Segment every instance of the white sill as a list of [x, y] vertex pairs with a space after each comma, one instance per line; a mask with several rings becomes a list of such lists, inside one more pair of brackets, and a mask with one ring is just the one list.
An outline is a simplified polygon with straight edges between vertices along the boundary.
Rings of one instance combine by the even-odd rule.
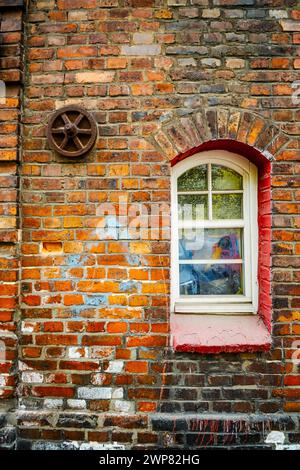
[[256, 314], [257, 310], [252, 303], [248, 302], [242, 303], [225, 303], [221, 302], [217, 304], [215, 303], [201, 302], [176, 302], [174, 308], [174, 313], [177, 314]]

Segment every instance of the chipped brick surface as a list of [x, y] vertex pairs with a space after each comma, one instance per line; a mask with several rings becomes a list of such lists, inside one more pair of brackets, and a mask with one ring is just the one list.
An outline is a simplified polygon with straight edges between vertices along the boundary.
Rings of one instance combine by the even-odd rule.
[[[186, 447], [264, 447], [266, 431], [281, 430], [289, 443], [299, 442], [300, 380], [296, 344], [300, 343], [299, 210], [299, 73], [300, 15], [298, 1], [253, 0], [31, 0], [25, 16], [21, 2], [0, 2], [0, 79], [6, 83], [6, 101], [0, 105], [0, 339], [6, 344], [6, 358], [0, 361], [0, 401], [6, 417], [0, 420], [0, 448], [79, 448], [85, 441], [108, 447], [115, 444], [125, 448]], [[154, 222], [150, 238], [142, 217], [140, 235], [125, 226], [123, 210], [127, 203], [152, 207], [170, 202], [170, 166], [200, 150], [219, 147], [243, 151], [260, 167], [259, 218], [260, 314], [272, 334], [271, 351], [222, 352], [216, 355], [173, 351], [169, 333], [170, 218]], [[45, 129], [51, 112], [72, 103], [86, 107], [95, 117], [99, 129], [95, 148], [82, 159], [70, 160], [49, 150]], [[101, 236], [104, 203], [115, 208], [115, 216], [106, 219], [105, 237]], [[18, 422], [6, 416], [9, 408]]]
[[[22, 64], [22, 49], [23, 34], [21, 2], [1, 1], [0, 6], [0, 37], [1, 47], [0, 70], [0, 197], [0, 350], [0, 391], [1, 411], [8, 411], [14, 404], [15, 388], [17, 380], [17, 370], [16, 366], [18, 337], [17, 336], [17, 321], [19, 282], [19, 261], [18, 230], [19, 226], [18, 211], [18, 166], [20, 151], [20, 142], [19, 135], [20, 123]], [[15, 431], [6, 417], [3, 422], [0, 421], [0, 447], [10, 448], [14, 445]]]

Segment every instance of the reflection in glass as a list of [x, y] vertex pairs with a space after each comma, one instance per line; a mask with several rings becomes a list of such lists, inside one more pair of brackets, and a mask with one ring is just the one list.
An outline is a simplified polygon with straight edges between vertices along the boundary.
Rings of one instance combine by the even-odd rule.
[[230, 168], [218, 165], [212, 165], [212, 190], [243, 190], [243, 180], [242, 176]]
[[242, 194], [212, 194], [213, 212], [213, 219], [239, 219], [243, 218], [243, 203]]
[[192, 228], [186, 229], [179, 229], [179, 259], [189, 259], [206, 260], [210, 259], [214, 260], [219, 259], [242, 259], [242, 229], [230, 229], [222, 228], [216, 229]]
[[208, 189], [207, 176], [207, 165], [200, 165], [189, 170], [184, 173], [179, 177], [177, 181], [178, 187], [178, 191], [202, 191]]
[[180, 295], [243, 295], [243, 275], [242, 264], [205, 264], [183, 264], [179, 266], [180, 274]]
[[200, 195], [190, 194], [188, 195], [179, 195], [178, 197], [179, 221], [186, 220], [202, 220], [208, 218], [208, 195]]

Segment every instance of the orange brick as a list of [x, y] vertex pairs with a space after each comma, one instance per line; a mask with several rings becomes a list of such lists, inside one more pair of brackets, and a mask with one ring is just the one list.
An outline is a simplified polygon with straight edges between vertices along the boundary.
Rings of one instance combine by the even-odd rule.
[[115, 321], [117, 322], [110, 322], [108, 323], [106, 328], [108, 333], [122, 333], [126, 332], [128, 327], [126, 322], [121, 322]]
[[147, 306], [149, 303], [149, 299], [147, 296], [139, 295], [131, 295], [129, 298], [129, 305], [132, 306]]
[[127, 67], [127, 59], [125, 58], [108, 58], [107, 61], [107, 68], [110, 69], [123, 69]]
[[125, 371], [131, 373], [147, 373], [148, 371], [148, 363], [144, 361], [127, 361], [125, 367]]
[[[23, 303], [24, 303], [31, 306], [36, 306], [40, 305], [41, 301], [40, 297], [36, 295], [26, 295], [28, 296], [23, 296], [23, 300], [22, 298]], [[3, 298], [1, 302], [5, 301], [4, 300]], [[2, 305], [3, 307], [3, 302]]]
[[155, 412], [157, 408], [157, 404], [154, 402], [139, 402], [138, 405], [138, 411], [143, 412]]
[[135, 322], [134, 323], [130, 323], [130, 331], [132, 332], [139, 333], [144, 332], [142, 333], [147, 333], [149, 330], [149, 325], [148, 323], [144, 323], [138, 322], [140, 323]]
[[105, 331], [105, 322], [92, 322], [87, 324], [86, 329], [87, 332], [101, 332]]
[[133, 96], [148, 95], [152, 95], [153, 93], [153, 86], [149, 84], [135, 84], [131, 86]]
[[39, 345], [76, 345], [78, 341], [78, 340], [77, 336], [73, 335], [53, 334], [45, 334], [41, 335], [36, 335], [36, 344]]
[[128, 304], [128, 300], [126, 295], [121, 295], [122, 294], [118, 295], [112, 295], [108, 296], [108, 300], [110, 305], [126, 305]]
[[129, 173], [129, 165], [125, 164], [117, 164], [113, 165], [110, 165], [109, 168], [109, 176], [127, 176]]
[[129, 270], [129, 275], [130, 279], [137, 280], [148, 280], [149, 278], [149, 271], [145, 269], [134, 268]]
[[62, 332], [63, 330], [63, 323], [61, 322], [44, 322], [43, 327], [45, 332], [49, 331], [54, 332]]
[[64, 297], [64, 305], [70, 306], [75, 305], [80, 305], [84, 303], [83, 298], [83, 296], [79, 294], [66, 294]]
[[73, 216], [74, 217], [64, 217], [64, 222], [63, 224], [65, 228], [75, 228], [82, 227], [83, 225], [83, 221], [81, 217], [77, 217]]
[[130, 347], [139, 347], [137, 346], [146, 347], [161, 347], [166, 345], [167, 341], [167, 337], [158, 335], [156, 336], [141, 336], [133, 337], [135, 336], [129, 337], [127, 339], [127, 346]]

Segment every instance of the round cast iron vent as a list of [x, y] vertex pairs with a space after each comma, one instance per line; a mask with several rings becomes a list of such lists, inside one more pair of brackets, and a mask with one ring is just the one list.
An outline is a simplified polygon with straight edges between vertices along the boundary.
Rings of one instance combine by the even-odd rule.
[[50, 117], [47, 130], [48, 141], [52, 149], [64, 156], [69, 157], [78, 157], [86, 153], [94, 146], [97, 135], [97, 125], [93, 116], [82, 107], [75, 105], [69, 105], [58, 110]]

